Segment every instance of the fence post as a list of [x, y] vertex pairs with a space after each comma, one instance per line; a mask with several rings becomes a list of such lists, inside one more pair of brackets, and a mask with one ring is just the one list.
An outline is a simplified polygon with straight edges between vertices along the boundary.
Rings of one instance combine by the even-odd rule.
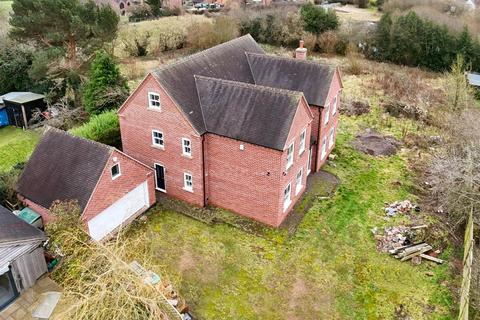
[[460, 305], [459, 315], [458, 320], [469, 320], [469, 305], [471, 277], [472, 273], [473, 255], [473, 212], [474, 208], [472, 206], [470, 211], [466, 228], [465, 232], [464, 247], [463, 270], [463, 274], [461, 290]]

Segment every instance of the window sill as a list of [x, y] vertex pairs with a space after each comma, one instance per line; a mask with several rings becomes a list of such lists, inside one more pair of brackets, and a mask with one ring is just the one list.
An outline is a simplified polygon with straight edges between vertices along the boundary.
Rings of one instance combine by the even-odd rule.
[[305, 153], [305, 149], [304, 149], [300, 152], [299, 153], [299, 157], [300, 157]]
[[192, 193], [194, 192], [193, 189], [183, 187], [182, 189], [185, 191]]
[[182, 153], [182, 156], [186, 158], [191, 159], [193, 158], [192, 155], [190, 155]]
[[283, 211], [285, 212], [290, 206], [292, 202], [290, 199], [288, 202], [284, 203], [284, 206]]
[[159, 150], [165, 150], [165, 147], [163, 146], [156, 145], [152, 144], [151, 147]]
[[285, 172], [288, 172], [293, 166], [293, 162], [289, 165], [287, 165]]
[[147, 107], [147, 110], [158, 112], [161, 112], [161, 107], [157, 108], [153, 107]]

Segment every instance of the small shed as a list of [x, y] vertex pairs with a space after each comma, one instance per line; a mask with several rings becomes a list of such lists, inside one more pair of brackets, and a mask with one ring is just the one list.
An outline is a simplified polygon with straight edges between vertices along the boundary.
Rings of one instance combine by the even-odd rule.
[[0, 311], [11, 303], [25, 290], [33, 286], [38, 278], [47, 272], [47, 266], [42, 245], [46, 239], [45, 235], [42, 231], [26, 222], [15, 215], [7, 209], [0, 205]]
[[477, 88], [478, 89], [480, 89], [480, 74], [476, 73], [475, 73], [469, 72], [471, 73], [467, 73], [467, 78], [470, 85]]
[[27, 128], [30, 121], [36, 109], [43, 113], [47, 108], [46, 104], [44, 100], [45, 96], [44, 95], [30, 92], [10, 92], [0, 97], [3, 102], [3, 108], [0, 103], [0, 120], [2, 117], [2, 112], [4, 118], [6, 116], [8, 123], [5, 125], [10, 125]]

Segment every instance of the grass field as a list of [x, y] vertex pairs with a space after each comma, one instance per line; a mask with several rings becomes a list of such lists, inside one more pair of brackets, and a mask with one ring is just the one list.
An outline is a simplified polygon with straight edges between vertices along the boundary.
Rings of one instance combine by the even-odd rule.
[[8, 127], [0, 128], [0, 172], [9, 170], [17, 163], [26, 161], [32, 152], [39, 139], [39, 134], [31, 130], [25, 131], [15, 127]]
[[[337, 143], [334, 152], [338, 156], [334, 166], [326, 166], [327, 170], [337, 175], [342, 182], [335, 196], [327, 200], [317, 200], [308, 212], [295, 235], [281, 242], [258, 237], [226, 225], [209, 226], [176, 213], [153, 208], [147, 224], [133, 230], [132, 237], [146, 236], [149, 255], [160, 266], [158, 271], [170, 276], [192, 308], [194, 314], [200, 319], [395, 319], [395, 311], [401, 304], [412, 319], [452, 319], [453, 302], [449, 287], [455, 283], [448, 264], [439, 266], [424, 262], [419, 266], [397, 261], [388, 255], [377, 252], [371, 230], [375, 226], [380, 227], [394, 225], [406, 220], [402, 217], [385, 222], [383, 208], [385, 202], [406, 199], [416, 200], [412, 193], [413, 173], [409, 171], [405, 152], [389, 158], [374, 158], [353, 150], [350, 145], [356, 133], [366, 127], [374, 127], [382, 131], [400, 137], [405, 127], [416, 128], [412, 121], [386, 117], [374, 103], [374, 110], [369, 114], [353, 118], [342, 116]], [[359, 78], [346, 76], [344, 80], [346, 92], [356, 89]], [[445, 259], [454, 259], [449, 249], [442, 254]]]
[[12, 1], [0, 1], [0, 37], [2, 37], [6, 35], [8, 28], [8, 22], [9, 14], [11, 9]]

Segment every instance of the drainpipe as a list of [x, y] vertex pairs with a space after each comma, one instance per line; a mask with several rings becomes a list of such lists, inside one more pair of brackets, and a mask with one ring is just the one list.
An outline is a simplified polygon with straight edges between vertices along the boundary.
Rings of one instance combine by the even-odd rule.
[[203, 186], [203, 196], [204, 206], [206, 206], [208, 201], [207, 193], [206, 188], [206, 180], [207, 176], [205, 168], [205, 134], [203, 134], [202, 137], [202, 162]]

